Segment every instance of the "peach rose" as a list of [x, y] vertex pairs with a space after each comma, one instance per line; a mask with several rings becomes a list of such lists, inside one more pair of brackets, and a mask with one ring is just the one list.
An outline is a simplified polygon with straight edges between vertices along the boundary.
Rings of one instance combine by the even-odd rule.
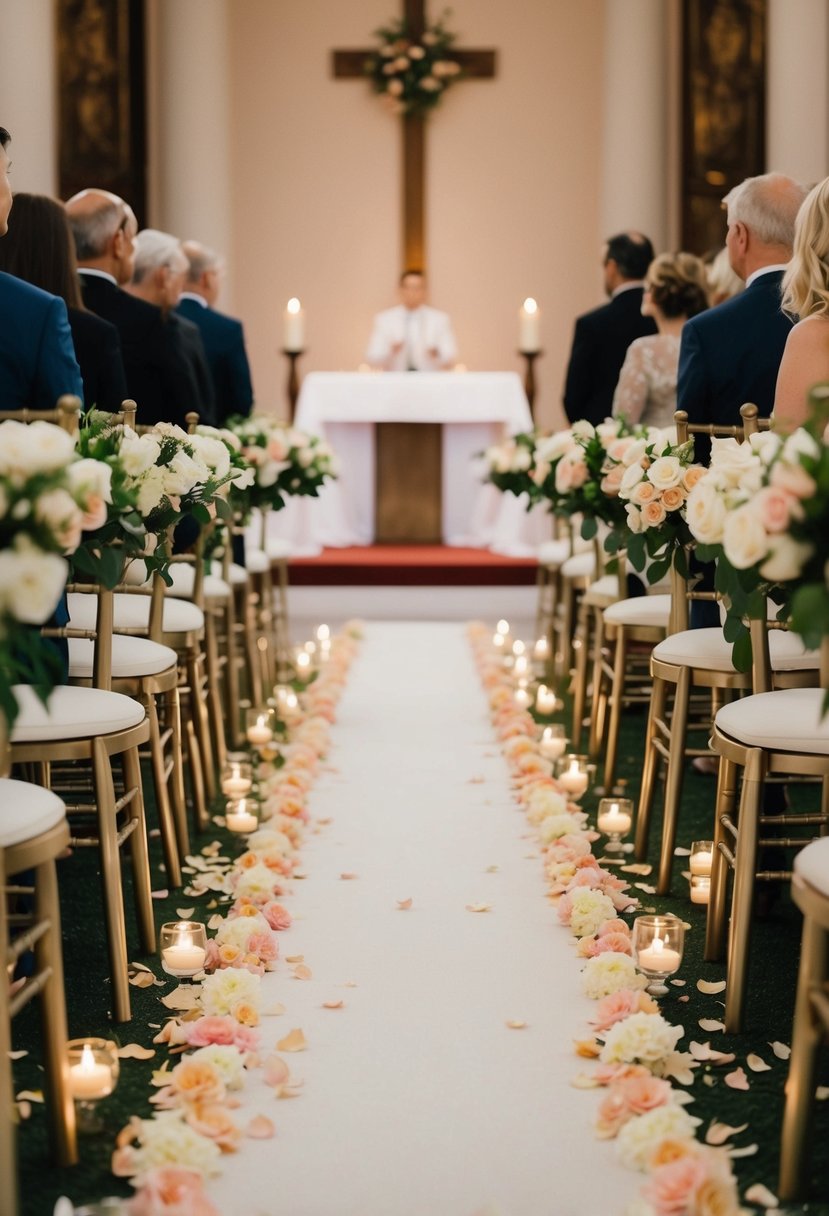
[[242, 1027], [230, 1016], [205, 1015], [192, 1022], [185, 1025], [186, 1041], [190, 1046], [199, 1047], [218, 1045], [233, 1045], [246, 1052], [258, 1049], [259, 1035], [246, 1027]]
[[672, 1089], [669, 1081], [652, 1076], [636, 1076], [619, 1081], [618, 1084], [632, 1115], [641, 1115], [671, 1101]]
[[187, 1103], [208, 1103], [221, 1102], [225, 1095], [225, 1086], [215, 1069], [211, 1065], [185, 1057], [170, 1073], [170, 1086], [174, 1093]]
[[672, 487], [663, 491], [662, 496], [662, 503], [667, 511], [673, 511], [679, 509], [684, 503], [686, 496], [684, 490], [680, 487]]
[[237, 1150], [242, 1135], [241, 1131], [231, 1118], [226, 1108], [220, 1104], [197, 1104], [184, 1116], [190, 1127], [199, 1134], [214, 1141], [223, 1152], [232, 1152]]
[[185, 1213], [189, 1216], [220, 1216], [219, 1212], [204, 1193], [202, 1176], [194, 1171], [175, 1166], [165, 1166], [151, 1171], [144, 1175], [142, 1186], [127, 1203], [128, 1216], [181, 1216]]
[[292, 922], [292, 918], [290, 912], [285, 908], [279, 904], [274, 902], [270, 902], [262, 907], [262, 913], [266, 918], [271, 929], [276, 931], [285, 930], [289, 928]]
[[232, 967], [240, 964], [241, 951], [238, 947], [230, 943], [226, 943], [218, 947], [218, 966], [223, 967]]
[[647, 1165], [648, 1171], [653, 1171], [660, 1166], [689, 1157], [699, 1156], [699, 1147], [693, 1140], [684, 1140], [667, 1137], [658, 1143], [649, 1157]]
[[629, 495], [629, 500], [635, 504], [642, 506], [655, 500], [657, 493], [656, 487], [651, 483], [647, 481], [642, 481], [633, 487]]
[[613, 918], [602, 925], [599, 930], [599, 937], [611, 933], [621, 933], [630, 936], [631, 931], [627, 923], [619, 918]]
[[[658, 1012], [658, 1007], [652, 998], [643, 993], [629, 989], [621, 989], [616, 992], [600, 999], [596, 1006], [594, 1015], [590, 1020], [591, 1027], [597, 1032], [605, 1032], [618, 1022], [636, 1012]], [[651, 1007], [643, 1007], [643, 1000]]]
[[666, 517], [666, 511], [664, 506], [661, 501], [652, 501], [644, 505], [641, 512], [643, 522], [646, 527], [655, 527], [662, 523]]
[[693, 1156], [687, 1156], [660, 1166], [652, 1173], [648, 1185], [643, 1189], [643, 1194], [653, 1206], [657, 1216], [685, 1216], [689, 1209], [690, 1201], [705, 1178], [705, 1166], [701, 1160]]
[[682, 484], [686, 491], [690, 491], [706, 474], [708, 471], [704, 466], [698, 465], [691, 465], [683, 471], [682, 478]]
[[602, 953], [609, 951], [626, 954], [632, 954], [630, 934], [611, 933], [583, 939], [579, 942], [578, 954], [584, 957], [594, 957]]
[[792, 518], [800, 519], [803, 515], [803, 509], [799, 500], [785, 489], [772, 485], [761, 489], [753, 498], [754, 507], [766, 532], [779, 533], [787, 530]]
[[232, 1015], [242, 1026], [255, 1027], [259, 1024], [259, 1016], [258, 1012], [253, 1006], [246, 1002], [239, 1002], [232, 1008]]

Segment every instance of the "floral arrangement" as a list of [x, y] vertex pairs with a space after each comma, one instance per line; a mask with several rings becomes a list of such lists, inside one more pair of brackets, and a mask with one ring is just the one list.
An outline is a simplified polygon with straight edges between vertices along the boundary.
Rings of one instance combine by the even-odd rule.
[[424, 115], [436, 106], [451, 83], [461, 75], [460, 64], [450, 55], [455, 36], [445, 26], [446, 12], [440, 19], [427, 27], [419, 39], [410, 38], [405, 20], [394, 20], [374, 31], [380, 45], [365, 63], [365, 71], [377, 93], [393, 114]]
[[[472, 623], [469, 635], [480, 676], [488, 696], [494, 727], [513, 778], [515, 794], [543, 848], [544, 869], [560, 923], [568, 927], [577, 940], [577, 954], [584, 959], [582, 990], [595, 1003], [590, 1038], [576, 1041], [577, 1056], [593, 1062], [594, 1071], [574, 1078], [575, 1087], [601, 1091], [594, 1129], [598, 1139], [612, 1141], [620, 1163], [646, 1176], [640, 1199], [629, 1208], [626, 1216], [699, 1216], [702, 1212], [736, 1216], [743, 1214], [728, 1149], [698, 1142], [700, 1123], [686, 1108], [691, 1099], [685, 1088], [693, 1083], [699, 1058], [714, 1060], [714, 1055], [678, 1049], [686, 1031], [664, 1018], [656, 1001], [644, 991], [647, 982], [632, 959], [631, 928], [622, 917], [638, 905], [624, 881], [613, 876], [593, 854], [592, 846], [597, 837], [576, 805], [569, 802], [553, 776], [552, 764], [542, 757], [535, 722], [526, 711], [516, 707], [508, 674], [484, 624]], [[568, 832], [545, 833], [545, 823], [550, 818], [570, 820]], [[637, 467], [641, 478], [642, 466], [632, 461], [622, 469]], [[722, 1064], [734, 1058], [725, 1052]], [[730, 1135], [743, 1129], [725, 1128]]]
[[532, 431], [517, 434], [489, 447], [483, 454], [487, 470], [485, 481], [490, 482], [503, 492], [511, 493], [517, 497], [524, 493], [533, 498], [537, 487], [533, 480], [536, 449], [541, 437]]
[[0, 423], [0, 673], [0, 712], [11, 725], [18, 711], [11, 686], [21, 682], [31, 683], [44, 701], [61, 676], [59, 657], [43, 642], [39, 628], [53, 615], [63, 593], [69, 572], [69, 560], [81, 543], [83, 533], [104, 525], [112, 495], [110, 466], [91, 458], [78, 460], [73, 437], [57, 425], [39, 421], [29, 424], [8, 420]]
[[310, 436], [266, 414], [257, 414], [247, 418], [233, 418], [228, 424], [241, 443], [241, 454], [254, 471], [254, 480], [249, 489], [251, 506], [278, 511], [285, 506], [286, 498], [294, 496], [317, 496], [321, 486], [329, 478], [337, 476], [336, 460], [330, 447], [317, 436]]
[[[316, 711], [320, 704], [335, 704], [343, 690], [348, 669], [357, 654], [355, 622], [331, 641], [330, 655], [314, 685], [300, 695], [300, 707], [291, 724], [288, 741], [277, 755], [262, 753], [256, 766], [263, 826], [245, 839], [246, 850], [234, 860], [218, 855], [228, 851], [216, 841], [195, 858], [185, 896], [206, 901], [213, 911], [204, 974], [195, 977], [196, 1005], [168, 1018], [153, 1041], [168, 1048], [172, 1057], [153, 1074], [152, 1117], [131, 1119], [118, 1135], [112, 1161], [113, 1174], [130, 1179], [137, 1191], [126, 1207], [132, 1216], [154, 1216], [185, 1211], [191, 1216], [219, 1216], [205, 1191], [206, 1180], [220, 1172], [225, 1155], [243, 1151], [247, 1141], [272, 1138], [277, 1133], [270, 1114], [252, 1112], [248, 1081], [254, 1070], [276, 1097], [296, 1097], [301, 1089], [279, 1052], [289, 1053], [305, 1046], [300, 1029], [265, 1047], [262, 976], [279, 965], [278, 934], [291, 928], [291, 914], [280, 902], [283, 878], [292, 872], [302, 837], [308, 791], [329, 743], [329, 722]], [[164, 1001], [173, 1011], [180, 1008], [173, 993]], [[294, 977], [305, 978], [295, 961]]]

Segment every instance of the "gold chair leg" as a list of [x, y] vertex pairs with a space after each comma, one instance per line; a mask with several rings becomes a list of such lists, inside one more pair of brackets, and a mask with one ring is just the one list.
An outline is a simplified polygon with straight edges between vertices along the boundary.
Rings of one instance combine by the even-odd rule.
[[605, 754], [604, 785], [609, 794], [612, 789], [615, 781], [615, 772], [617, 761], [619, 736], [622, 708], [624, 697], [627, 660], [627, 637], [623, 626], [618, 626], [615, 645], [612, 683], [609, 698], [609, 716]]
[[669, 755], [666, 772], [662, 837], [657, 885], [657, 893], [664, 896], [670, 892], [674, 852], [684, 777], [686, 737], [690, 692], [690, 669], [683, 667], [678, 672], [673, 711], [671, 719]]
[[124, 752], [122, 756], [125, 788], [134, 790], [128, 809], [129, 818], [135, 825], [129, 840], [139, 937], [143, 951], [148, 954], [154, 952], [157, 946], [152, 898], [152, 886], [139, 756], [137, 747]]
[[8, 1212], [10, 1216], [17, 1216], [18, 1206], [16, 1135], [16, 1118], [14, 1114], [14, 1087], [11, 1063], [9, 1054], [12, 1048], [11, 1035], [11, 1016], [9, 1006], [9, 987], [6, 970], [9, 940], [5, 870], [3, 863], [3, 851], [0, 849], [0, 1109], [3, 1113], [0, 1117], [0, 1212]]
[[216, 780], [208, 714], [206, 705], [204, 669], [204, 658], [200, 651], [194, 650], [187, 655], [187, 679], [189, 687], [189, 720], [193, 725], [198, 743], [198, 754], [201, 762], [204, 797], [206, 801], [212, 802], [216, 795]]
[[178, 687], [173, 687], [161, 696], [165, 723], [170, 732], [170, 758], [169, 763], [171, 767], [169, 783], [170, 797], [180, 858], [186, 856], [190, 850], [183, 763], [183, 748], [180, 698]]
[[93, 774], [98, 822], [98, 833], [110, 972], [112, 983], [113, 1019], [119, 1022], [128, 1021], [131, 1016], [130, 998], [127, 972], [128, 962], [126, 942], [126, 930], [114, 794], [109, 757], [100, 739], [93, 740]]
[[728, 863], [720, 848], [720, 843], [731, 851], [732, 841], [721, 822], [725, 815], [733, 818], [736, 799], [736, 784], [737, 766], [722, 755], [719, 760], [713, 840], [713, 853], [709, 901], [707, 911], [704, 955], [705, 961], [722, 961], [725, 957], [727, 910]]
[[559, 682], [564, 686], [568, 685], [570, 680], [573, 651], [573, 636], [576, 612], [576, 592], [572, 580], [564, 579], [562, 588], [561, 603], [561, 613], [558, 623], [558, 642], [556, 659], [559, 663]]
[[75, 1108], [69, 1087], [68, 1061], [66, 1049], [67, 1031], [59, 897], [54, 859], [37, 866], [35, 878], [35, 905], [37, 921], [50, 926], [35, 945], [37, 973], [49, 975], [40, 996], [42, 1032], [52, 1155], [57, 1165], [64, 1166], [75, 1165], [78, 1160]]
[[649, 832], [659, 757], [655, 743], [659, 736], [659, 732], [656, 723], [664, 718], [668, 690], [666, 682], [654, 676], [647, 722], [644, 757], [635, 835], [635, 857], [642, 862], [647, 858]]
[[587, 676], [589, 664], [590, 652], [592, 609], [583, 598], [579, 608], [574, 645], [575, 657], [575, 665], [573, 679], [573, 690], [571, 733], [571, 745], [575, 753], [579, 751], [583, 727], [587, 690]]
[[763, 754], [759, 751], [750, 751], [747, 756], [739, 816], [739, 832], [735, 852], [734, 878], [729, 933], [727, 985], [725, 996], [724, 1020], [727, 1033], [739, 1033], [742, 1028], [746, 998], [746, 988], [753, 907], [760, 811], [763, 792]]
[[178, 844], [167, 777], [165, 760], [155, 698], [152, 693], [141, 698], [148, 718], [150, 731], [149, 740], [150, 757], [154, 791], [168, 882], [171, 887], [177, 888], [182, 885], [181, 865], [178, 848]]
[[213, 755], [217, 769], [223, 768], [226, 758], [226, 746], [224, 721], [221, 694], [219, 663], [215, 619], [208, 608], [205, 612], [205, 651], [207, 682], [207, 710], [213, 746]]
[[190, 776], [195, 829], [197, 833], [208, 831], [210, 821], [205, 798], [204, 783], [204, 767], [200, 751], [200, 746], [195, 726], [192, 719], [188, 719], [185, 724], [184, 733], [187, 740], [188, 767]]
[[815, 1100], [818, 1054], [824, 1035], [823, 1022], [816, 1016], [809, 993], [826, 982], [827, 974], [827, 932], [807, 915], [804, 920], [791, 1050], [781, 1137], [781, 1160], [778, 1192], [781, 1200], [790, 1202], [804, 1195], [805, 1163], [808, 1159], [812, 1128], [812, 1105]]
[[243, 738], [240, 720], [240, 707], [239, 658], [237, 628], [236, 606], [232, 587], [224, 609], [225, 625], [226, 663], [224, 684], [225, 702], [225, 712], [228, 735], [234, 748], [240, 746]]

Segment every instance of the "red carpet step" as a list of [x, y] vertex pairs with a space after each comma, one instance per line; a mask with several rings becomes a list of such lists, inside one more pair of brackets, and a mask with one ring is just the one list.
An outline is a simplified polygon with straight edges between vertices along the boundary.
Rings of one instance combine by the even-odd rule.
[[289, 582], [295, 586], [347, 585], [426, 586], [518, 586], [535, 584], [537, 564], [534, 558], [509, 558], [476, 548], [459, 548], [434, 545], [376, 545], [324, 550], [318, 557], [292, 560], [289, 564]]

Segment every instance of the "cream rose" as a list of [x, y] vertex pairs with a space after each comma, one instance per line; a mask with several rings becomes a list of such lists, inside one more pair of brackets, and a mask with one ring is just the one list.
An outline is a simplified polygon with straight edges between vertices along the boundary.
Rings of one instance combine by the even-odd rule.
[[25, 624], [41, 625], [52, 615], [66, 584], [68, 573], [68, 564], [61, 556], [31, 548], [0, 551], [0, 611]]
[[629, 495], [629, 500], [633, 503], [641, 506], [654, 500], [658, 492], [655, 486], [649, 481], [643, 480], [634, 486]]
[[721, 543], [727, 512], [726, 506], [722, 495], [708, 478], [702, 478], [689, 492], [686, 507], [686, 520], [690, 531], [697, 541], [704, 544]]
[[620, 1130], [616, 1142], [618, 1159], [627, 1167], [642, 1170], [646, 1168], [650, 1156], [657, 1144], [664, 1139], [692, 1140], [701, 1120], [693, 1117], [682, 1107], [671, 1103], [629, 1120]]
[[674, 456], [663, 456], [654, 460], [648, 469], [646, 475], [648, 479], [657, 489], [663, 490], [680, 485], [682, 474], [682, 467], [678, 458]]
[[723, 531], [723, 546], [726, 558], [736, 569], [746, 569], [765, 559], [769, 550], [769, 538], [754, 508], [753, 503], [748, 503], [729, 513], [725, 520]]
[[800, 577], [804, 567], [814, 551], [811, 545], [799, 542], [786, 535], [775, 535], [769, 538], [769, 553], [760, 567], [760, 573], [763, 578], [773, 582], [791, 581]]

